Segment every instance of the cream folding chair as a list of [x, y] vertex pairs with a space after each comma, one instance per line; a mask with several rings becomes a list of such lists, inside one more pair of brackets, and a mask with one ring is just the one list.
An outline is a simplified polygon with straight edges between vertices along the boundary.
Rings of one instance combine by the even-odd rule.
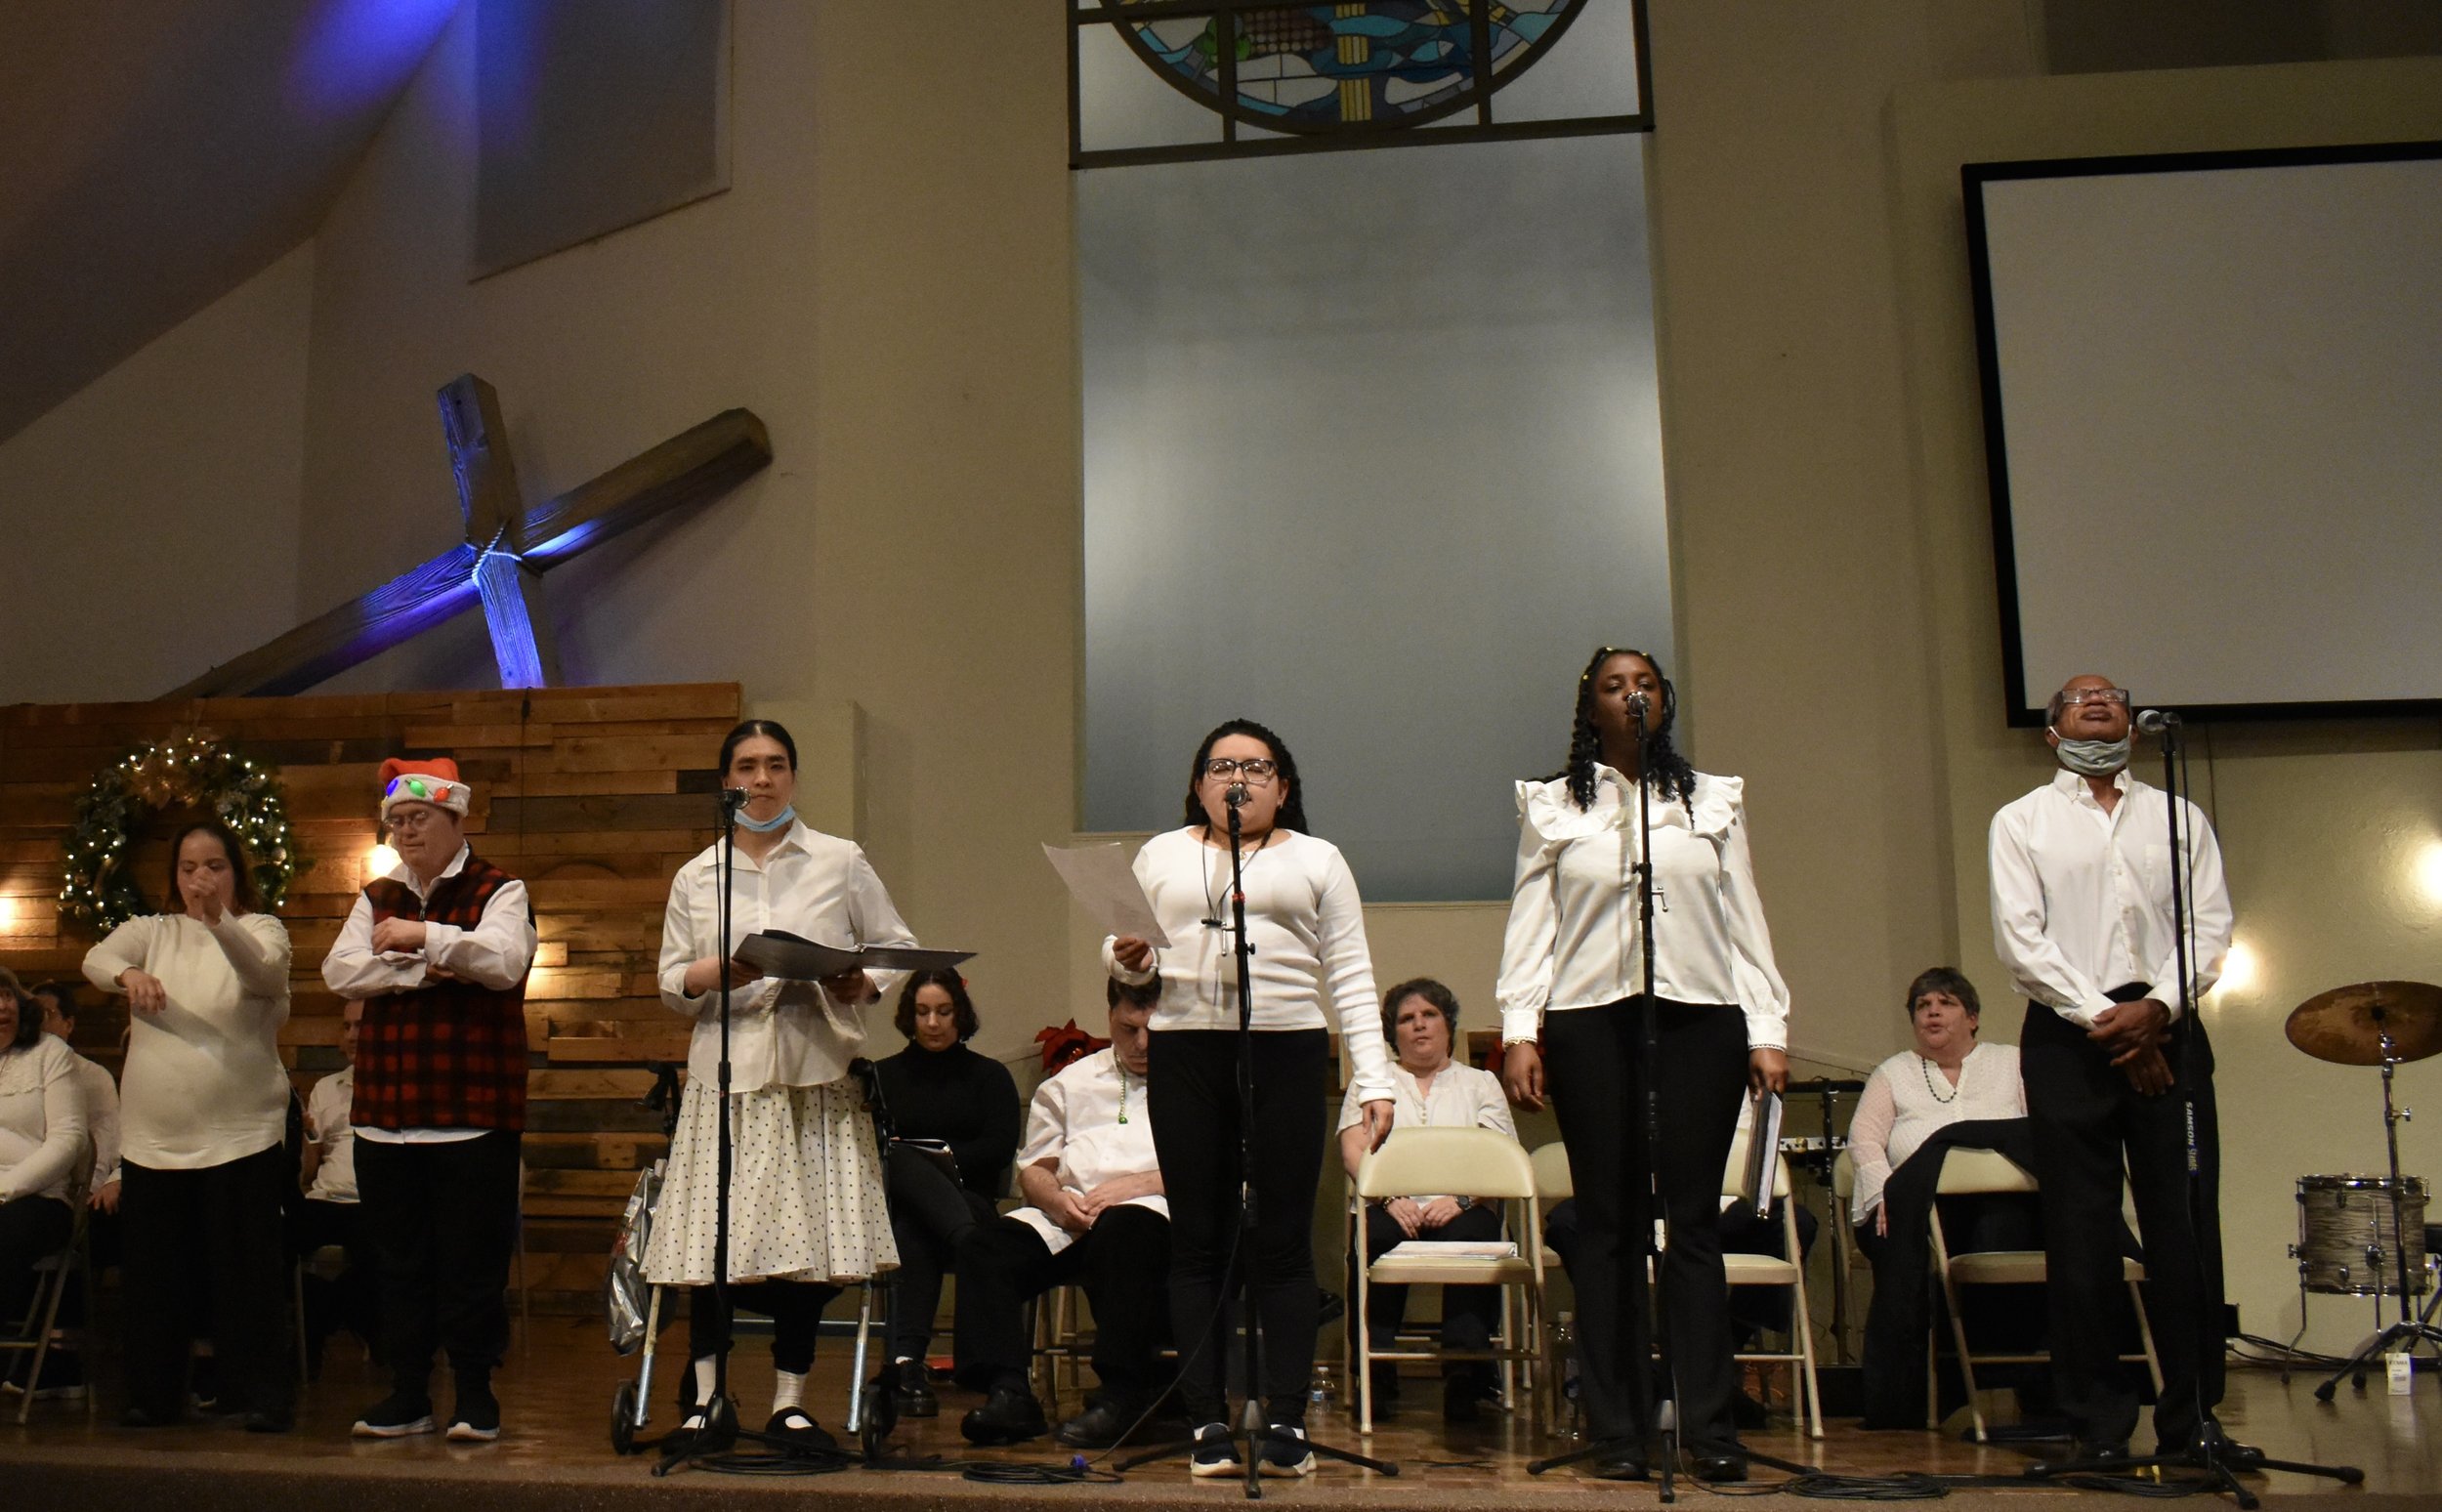
[[[1960, 1303], [1960, 1288], [1973, 1285], [2042, 1284], [2048, 1280], [2043, 1250], [1986, 1251], [1953, 1255], [1949, 1248], [1937, 1202], [1928, 1222], [1933, 1260], [1942, 1287], [1978, 1443], [1986, 1438], [1987, 1426], [1974, 1370], [1976, 1364], [2031, 1364], [2047, 1362], [2048, 1353], [1972, 1353], [1965, 1332]], [[1937, 1189], [1938, 1196], [2038, 1192], [2036, 1180], [2013, 1161], [1994, 1151], [1953, 1148], [1945, 1157]], [[2138, 1261], [2123, 1257], [2123, 1269], [2140, 1331], [2141, 1353], [2121, 1358], [2144, 1362], [2158, 1394], [2164, 1381], [2142, 1293], [2145, 1271]], [[1938, 1427], [1938, 1395], [1932, 1389], [1932, 1342], [1928, 1339], [1928, 1427]]]
[[[1870, 1281], [1873, 1268], [1857, 1243], [1852, 1219], [1856, 1175], [1852, 1154], [1844, 1148], [1835, 1155], [1830, 1178], [1836, 1204], [1835, 1220], [1832, 1226], [1833, 1265], [1844, 1285], [1839, 1295], [1846, 1298], [1845, 1319], [1836, 1319], [1832, 1335], [1841, 1363], [1854, 1362], [1862, 1353], [1862, 1309], [1858, 1300], [1868, 1294], [1858, 1286], [1861, 1272]], [[1853, 1343], [1851, 1333], [1860, 1336]]]
[[[1781, 1206], [1783, 1250], [1787, 1258], [1764, 1255], [1724, 1253], [1723, 1262], [1729, 1286], [1787, 1286], [1791, 1294], [1791, 1344], [1788, 1352], [1741, 1352], [1733, 1358], [1743, 1363], [1788, 1364], [1798, 1376], [1793, 1389], [1803, 1397], [1804, 1414], [1812, 1438], [1823, 1439], [1822, 1407], [1800, 1241], [1791, 1195], [1791, 1176], [1786, 1159], [1776, 1152], [1773, 1158], [1772, 1197]], [[1747, 1162], [1748, 1134], [1743, 1130], [1734, 1141], [1721, 1185], [1724, 1197], [1740, 1197]]]
[[[1418, 1127], [1399, 1130], [1362, 1161], [1353, 1184], [1349, 1217], [1357, 1281], [1347, 1335], [1353, 1342], [1350, 1371], [1359, 1404], [1359, 1432], [1371, 1433], [1371, 1365], [1375, 1361], [1447, 1358], [1437, 1349], [1373, 1348], [1366, 1308], [1372, 1284], [1498, 1285], [1525, 1293], [1525, 1317], [1519, 1321], [1504, 1305], [1501, 1331], [1487, 1352], [1464, 1351], [1464, 1358], [1486, 1358], [1503, 1365], [1539, 1363], [1544, 1322], [1540, 1204], [1535, 1171], [1525, 1150], [1510, 1136], [1486, 1129]], [[1513, 1203], [1509, 1216], [1518, 1253], [1498, 1258], [1389, 1253], [1369, 1256], [1362, 1207], [1368, 1199], [1451, 1191]], [[1529, 1375], [1536, 1429], [1543, 1427], [1538, 1374]]]
[[[1530, 1157], [1542, 1213], [1548, 1215], [1559, 1202], [1574, 1198], [1574, 1182], [1565, 1144], [1556, 1141], [1535, 1149]], [[1544, 1366], [1536, 1373], [1542, 1422], [1555, 1423], [1566, 1413], [1574, 1426], [1575, 1404], [1563, 1398], [1558, 1352], [1552, 1333], [1556, 1322], [1547, 1311], [1542, 1341]], [[1550, 1272], [1562, 1264], [1559, 1254], [1546, 1248], [1537, 1250], [1548, 1295]]]

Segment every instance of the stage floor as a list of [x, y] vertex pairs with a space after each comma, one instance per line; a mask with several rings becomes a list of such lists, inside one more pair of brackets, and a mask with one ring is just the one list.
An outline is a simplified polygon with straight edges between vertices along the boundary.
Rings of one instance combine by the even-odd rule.
[[[540, 1319], [496, 1382], [506, 1428], [499, 1444], [465, 1448], [432, 1437], [390, 1443], [352, 1441], [348, 1424], [381, 1391], [347, 1339], [335, 1340], [322, 1377], [302, 1399], [298, 1431], [288, 1436], [251, 1436], [225, 1422], [136, 1432], [115, 1427], [116, 1394], [105, 1386], [90, 1419], [81, 1404], [39, 1403], [28, 1427], [15, 1425], [16, 1397], [0, 1397], [0, 1484], [12, 1508], [119, 1508], [160, 1499], [180, 1509], [341, 1512], [431, 1507], [630, 1508], [723, 1496], [812, 1494], [891, 1512], [1019, 1496], [1049, 1502], [1120, 1501], [1132, 1509], [1241, 1498], [1239, 1481], [1194, 1482], [1176, 1461], [1129, 1471], [1124, 1484], [1022, 1489], [968, 1481], [953, 1473], [886, 1473], [861, 1468], [814, 1478], [752, 1478], [687, 1471], [656, 1481], [648, 1458], [618, 1458], [609, 1445], [610, 1401], [636, 1363], [611, 1354], [597, 1323]], [[2363, 1399], [2344, 1389], [2332, 1407], [2312, 1400], [2315, 1377], [2234, 1369], [2224, 1418], [2234, 1435], [2280, 1457], [2357, 1464], [2368, 1478], [2357, 1490], [2277, 1473], [2250, 1480], [2259, 1494], [2293, 1512], [2317, 1504], [2435, 1506], [2442, 1493], [2442, 1382], [2422, 1374], [2410, 1398], [2387, 1397], [2379, 1374]], [[1401, 1463], [1396, 1479], [1329, 1465], [1303, 1482], [1267, 1481], [1268, 1498], [1383, 1508], [1551, 1507], [1655, 1500], [1654, 1487], [1592, 1482], [1566, 1471], [1529, 1477], [1527, 1459], [1556, 1449], [1495, 1412], [1478, 1428], [1443, 1429], [1437, 1382], [1411, 1379], [1405, 1410], [1361, 1444], [1344, 1413], [1315, 1418], [1317, 1437]], [[2014, 1476], [2031, 1456], [2025, 1449], [1964, 1445], [1954, 1433], [1867, 1433], [1835, 1419], [1818, 1443], [1782, 1424], [1747, 1436], [1753, 1449], [1834, 1472]], [[902, 1425], [892, 1442], [908, 1455], [1053, 1465], [1068, 1457], [1047, 1440], [999, 1450], [973, 1450], [957, 1437], [956, 1420], [977, 1398], [944, 1387], [942, 1417]], [[826, 1336], [817, 1365], [812, 1408], [834, 1431], [845, 1416], [849, 1348]], [[766, 1415], [772, 1371], [759, 1340], [740, 1348], [737, 1389], [752, 1423]], [[1949, 1500], [2018, 1508], [2097, 1492], [2035, 1486], [1954, 1491]], [[656, 1370], [653, 1433], [672, 1421], [670, 1379]], [[1781, 1478], [1759, 1467], [1750, 1491]], [[1713, 1494], [1683, 1481], [1684, 1499]]]

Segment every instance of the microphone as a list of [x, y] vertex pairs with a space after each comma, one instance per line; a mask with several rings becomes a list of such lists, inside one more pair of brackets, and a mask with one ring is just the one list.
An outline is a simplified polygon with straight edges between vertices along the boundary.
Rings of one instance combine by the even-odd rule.
[[1249, 799], [1249, 790], [1246, 784], [1242, 781], [1235, 782], [1228, 788], [1225, 796], [1228, 807], [1235, 810], [1243, 807]]
[[2180, 716], [2174, 711], [2164, 709], [2146, 709], [2139, 712], [2135, 720], [2136, 727], [2140, 732], [2151, 735], [2163, 733], [2166, 729], [2180, 727], [2182, 723]]
[[732, 813], [743, 808], [749, 802], [749, 795], [746, 789], [738, 787], [731, 787], [721, 790], [721, 806], [724, 813]]
[[1648, 695], [1642, 692], [1637, 692], [1630, 694], [1628, 701], [1629, 712], [1641, 723], [1647, 714], [1650, 705]]

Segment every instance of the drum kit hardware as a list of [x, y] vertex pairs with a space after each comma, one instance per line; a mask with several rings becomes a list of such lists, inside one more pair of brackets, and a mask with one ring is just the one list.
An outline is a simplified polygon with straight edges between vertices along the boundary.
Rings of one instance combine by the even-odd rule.
[[2411, 982], [2371, 982], [2332, 989], [2307, 1000], [2290, 1015], [2285, 1029], [2292, 1043], [2311, 1056], [2334, 1064], [2379, 1068], [2388, 1163], [2386, 1177], [2310, 1176], [2298, 1179], [2299, 1239], [2291, 1249], [2299, 1262], [2301, 1307], [2307, 1292], [2375, 1297], [2379, 1322], [2384, 1296], [2396, 1297], [2400, 1317], [2316, 1389], [2318, 1400], [2331, 1402], [2343, 1375], [2362, 1391], [2371, 1363], [2396, 1350], [2412, 1350], [2419, 1344], [2442, 1345], [2442, 1329], [2431, 1322], [2440, 1294], [2419, 1316], [2411, 1299], [2433, 1288], [2426, 1263], [2426, 1183], [2400, 1173], [2397, 1126], [2412, 1116], [2393, 1100], [2395, 1068], [2442, 1053], [2442, 987]]

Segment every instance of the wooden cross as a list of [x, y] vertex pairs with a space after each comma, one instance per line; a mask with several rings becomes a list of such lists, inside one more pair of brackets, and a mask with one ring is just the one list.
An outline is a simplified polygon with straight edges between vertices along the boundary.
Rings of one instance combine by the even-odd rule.
[[554, 639], [542, 609], [540, 575], [549, 568], [659, 514], [707, 502], [768, 464], [772, 454], [765, 425], [748, 409], [730, 409], [531, 510], [524, 509], [494, 390], [470, 373], [454, 380], [438, 395], [465, 528], [462, 545], [169, 692], [164, 697], [280, 695], [302, 692], [481, 603], [505, 689], [539, 687], [561, 682]]

